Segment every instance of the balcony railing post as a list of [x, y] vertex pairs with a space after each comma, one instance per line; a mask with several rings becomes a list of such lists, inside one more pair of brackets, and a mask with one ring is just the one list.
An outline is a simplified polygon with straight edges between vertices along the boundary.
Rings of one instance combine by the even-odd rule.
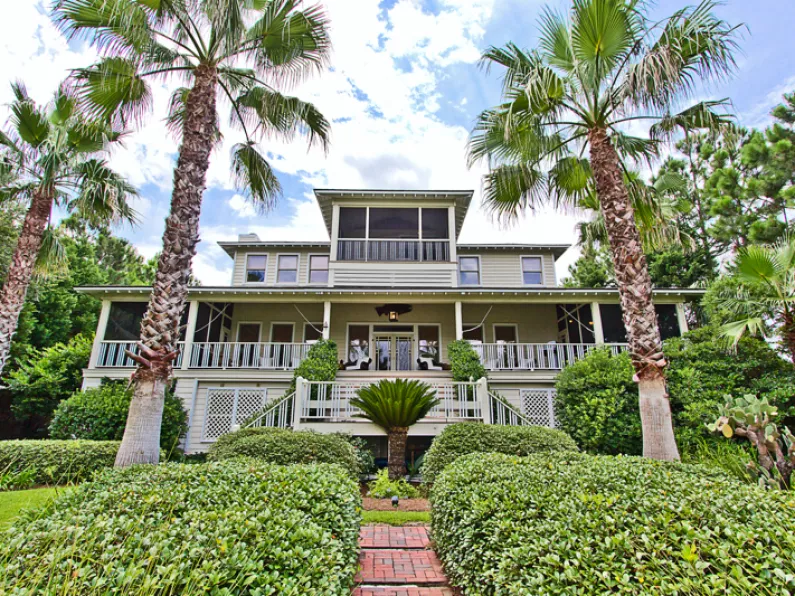
[[490, 405], [490, 398], [488, 390], [488, 382], [486, 377], [482, 377], [475, 383], [475, 391], [477, 399], [481, 406], [481, 411], [484, 423], [489, 424], [493, 423]]
[[293, 423], [292, 425], [294, 430], [299, 430], [305, 399], [306, 390], [308, 383], [304, 378], [299, 376], [296, 380], [296, 387], [293, 408]]

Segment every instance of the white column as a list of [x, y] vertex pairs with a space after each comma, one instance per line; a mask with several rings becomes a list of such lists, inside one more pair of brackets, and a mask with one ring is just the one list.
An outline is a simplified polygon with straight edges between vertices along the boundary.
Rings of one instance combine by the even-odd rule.
[[604, 334], [599, 303], [595, 302], [591, 302], [591, 316], [593, 323], [593, 330], [596, 344], [604, 344]]
[[104, 340], [111, 307], [111, 301], [106, 299], [102, 301], [100, 314], [98, 319], [98, 323], [90, 357], [88, 368], [92, 369], [96, 368], [97, 362], [99, 357], [102, 341]]
[[325, 301], [324, 304], [323, 320], [322, 333], [322, 337], [324, 340], [328, 340], [330, 336], [330, 328], [331, 306], [331, 301]]
[[685, 310], [684, 303], [677, 303], [676, 308], [677, 318], [680, 331], [680, 335], [686, 333], [689, 329]]
[[476, 381], [475, 391], [481, 406], [482, 415], [484, 423], [489, 424], [493, 423], [488, 390], [488, 382], [486, 377], [482, 377]]
[[332, 218], [330, 238], [331, 242], [330, 253], [330, 261], [333, 262], [337, 260], [339, 218], [340, 209], [339, 205], [332, 205]]
[[300, 425], [301, 416], [303, 407], [303, 400], [306, 393], [307, 381], [302, 377], [298, 377], [296, 380], [296, 388], [294, 397], [293, 412], [293, 430], [298, 430]]
[[451, 206], [448, 210], [448, 225], [449, 231], [448, 233], [450, 245], [449, 249], [450, 251], [450, 261], [455, 263], [457, 260], [457, 246], [455, 214], [455, 207]]
[[455, 301], [455, 314], [456, 336], [456, 340], [463, 340], [463, 327], [462, 304], [460, 301]]
[[186, 328], [185, 341], [183, 347], [182, 362], [181, 368], [187, 370], [189, 366], [192, 355], [192, 350], [197, 320], [199, 302], [195, 300], [189, 302], [189, 307], [187, 324]]

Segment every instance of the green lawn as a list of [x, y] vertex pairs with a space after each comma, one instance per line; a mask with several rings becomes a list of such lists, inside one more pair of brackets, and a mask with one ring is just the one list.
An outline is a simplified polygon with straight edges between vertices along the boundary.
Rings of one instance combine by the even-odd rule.
[[395, 526], [401, 526], [407, 523], [415, 522], [430, 523], [430, 512], [426, 511], [415, 512], [409, 511], [363, 511], [363, 524], [387, 524]]
[[8, 525], [16, 518], [22, 509], [39, 507], [56, 494], [56, 488], [41, 488], [36, 489], [16, 491], [0, 492], [0, 529], [4, 529]]

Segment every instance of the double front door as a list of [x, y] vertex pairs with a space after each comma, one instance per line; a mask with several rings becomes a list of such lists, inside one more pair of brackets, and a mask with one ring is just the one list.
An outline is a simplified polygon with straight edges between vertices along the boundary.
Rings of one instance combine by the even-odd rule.
[[377, 332], [372, 335], [375, 348], [375, 369], [381, 371], [408, 371], [413, 369], [413, 356], [415, 339], [413, 332]]

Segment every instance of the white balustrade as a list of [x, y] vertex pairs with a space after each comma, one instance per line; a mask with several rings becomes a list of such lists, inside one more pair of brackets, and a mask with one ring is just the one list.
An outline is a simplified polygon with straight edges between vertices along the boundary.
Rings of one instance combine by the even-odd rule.
[[614, 355], [627, 350], [627, 344], [621, 343], [592, 344], [578, 343], [551, 343], [492, 343], [472, 344], [485, 368], [492, 371], [505, 370], [560, 370], [566, 366], [584, 358], [587, 353], [593, 349], [607, 347]]
[[267, 342], [252, 343], [244, 342], [194, 342], [192, 348], [189, 368], [212, 369], [245, 369], [290, 370], [295, 369], [306, 356], [312, 344], [304, 343], [289, 343]]
[[[125, 341], [105, 340], [100, 343], [100, 348], [96, 366], [103, 368], [114, 368], [133, 367], [137, 366], [134, 360], [127, 355], [127, 351], [137, 354], [138, 350], [137, 341]], [[183, 342], [178, 343], [179, 354], [173, 366], [177, 368], [181, 367]]]

